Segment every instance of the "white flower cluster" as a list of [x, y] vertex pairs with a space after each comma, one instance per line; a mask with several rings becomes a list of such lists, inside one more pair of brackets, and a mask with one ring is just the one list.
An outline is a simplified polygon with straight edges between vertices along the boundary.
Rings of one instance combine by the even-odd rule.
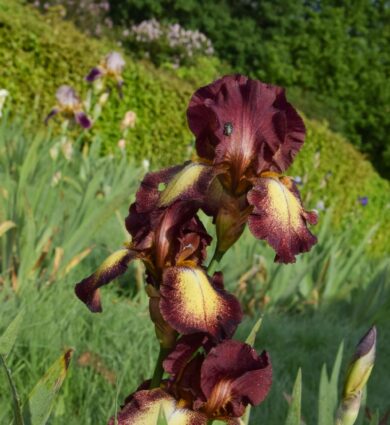
[[[127, 35], [134, 35], [136, 41], [141, 42], [151, 42], [157, 40], [162, 37], [164, 33], [161, 25], [157, 20], [153, 19], [144, 21], [137, 25], [133, 25], [130, 32], [127, 32]], [[126, 34], [124, 30], [124, 35]]]
[[[176, 53], [175, 59], [181, 60], [187, 58], [191, 58], [198, 54], [210, 56], [214, 54], [214, 49], [212, 43], [205, 34], [197, 30], [188, 30], [184, 28], [178, 23], [167, 25], [162, 24], [155, 19], [152, 19], [143, 21], [137, 25], [133, 25], [130, 30], [125, 29], [122, 34], [124, 38], [132, 37], [138, 43], [146, 44], [159, 43], [163, 46], [165, 45], [174, 52]], [[178, 55], [178, 50], [181, 53]]]

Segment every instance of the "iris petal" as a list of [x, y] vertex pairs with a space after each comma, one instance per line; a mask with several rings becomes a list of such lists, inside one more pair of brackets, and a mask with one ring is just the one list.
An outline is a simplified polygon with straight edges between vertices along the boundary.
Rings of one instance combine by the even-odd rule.
[[102, 286], [107, 284], [117, 277], [123, 274], [127, 269], [129, 263], [134, 259], [136, 255], [134, 252], [127, 249], [122, 249], [109, 256], [101, 265], [97, 270], [97, 271], [77, 284], [75, 288], [75, 292], [79, 299], [85, 303], [92, 312], [101, 312], [102, 310], [99, 289]]
[[307, 223], [315, 224], [317, 220], [316, 213], [305, 211], [302, 205], [298, 190], [293, 182], [289, 178], [273, 176], [260, 178], [253, 189], [248, 194], [248, 201], [254, 208], [252, 213], [249, 217], [248, 222], [249, 227], [253, 235], [258, 238], [265, 240], [275, 249], [276, 253], [275, 261], [285, 263], [291, 263], [295, 262], [295, 256], [300, 253], [309, 251], [312, 246], [317, 242], [317, 238], [308, 230]]
[[230, 75], [222, 78], [205, 87], [200, 88], [192, 97], [187, 112], [189, 126], [196, 137], [196, 146], [199, 156], [212, 161], [216, 164], [229, 164], [233, 179], [233, 185], [238, 185], [243, 174], [247, 172], [257, 174], [269, 170], [279, 172], [286, 170], [301, 147], [305, 136], [305, 127], [301, 118], [294, 108], [286, 100], [284, 89], [239, 75]]
[[146, 391], [139, 391], [135, 393], [131, 400], [118, 414], [115, 423], [115, 418], [111, 418], [109, 425], [113, 425], [116, 423], [119, 425], [156, 425], [158, 420], [160, 409], [164, 411], [166, 417], [169, 425], [207, 425], [207, 419], [203, 414], [179, 407], [175, 399], [161, 389]]
[[164, 271], [162, 284], [160, 289], [161, 297], [160, 307], [163, 316], [168, 323], [179, 332], [183, 334], [190, 334], [200, 332], [205, 332], [218, 339], [229, 337], [233, 334], [242, 317], [240, 305], [236, 298], [214, 283], [200, 267], [170, 267]]
[[272, 381], [272, 368], [267, 354], [264, 352], [259, 356], [253, 348], [247, 344], [232, 340], [226, 340], [212, 349], [206, 357], [202, 365], [201, 372], [201, 388], [207, 400], [208, 401], [198, 406], [209, 413], [217, 412], [231, 416], [242, 416], [248, 403], [256, 405], [263, 401], [267, 395], [270, 389]]

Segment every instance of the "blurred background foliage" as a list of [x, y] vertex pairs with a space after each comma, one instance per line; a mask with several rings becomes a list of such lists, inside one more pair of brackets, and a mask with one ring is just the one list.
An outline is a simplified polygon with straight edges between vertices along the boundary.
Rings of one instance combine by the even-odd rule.
[[[10, 91], [0, 124], [0, 319], [2, 331], [19, 309], [25, 309], [27, 314], [9, 363], [23, 398], [63, 348], [76, 347], [75, 359], [49, 423], [73, 425], [101, 423], [109, 418], [121, 402], [151, 371], [157, 351], [143, 290], [143, 267], [136, 262], [116, 284], [104, 289], [104, 314], [93, 317], [73, 296], [73, 284], [86, 275], [128, 238], [122, 222], [138, 184], [149, 165], [154, 169], [184, 161], [193, 154], [193, 138], [187, 127], [185, 111], [193, 90], [228, 72], [243, 72], [266, 81], [287, 86], [289, 100], [303, 111], [307, 128], [307, 141], [288, 173], [295, 178], [307, 207], [319, 210], [318, 245], [289, 267], [274, 264], [272, 251], [246, 233], [222, 261], [227, 288], [235, 292], [245, 306], [246, 318], [238, 336], [245, 339], [257, 316], [266, 313], [256, 348], [270, 350], [275, 366], [275, 384], [267, 401], [253, 412], [252, 423], [284, 423], [298, 364], [303, 366], [303, 422], [313, 425], [318, 419], [319, 384], [322, 364], [332, 365], [342, 339], [351, 348], [370, 323], [377, 323], [379, 331], [378, 360], [368, 387], [367, 410], [362, 412], [358, 425], [380, 423], [371, 420], [378, 408], [383, 417], [389, 409], [389, 384], [385, 378], [390, 360], [388, 315], [390, 307], [389, 254], [390, 250], [389, 119], [389, 6], [387, 1], [285, 0], [265, 1], [125, 0], [0, 0], [0, 88]], [[87, 73], [110, 50], [120, 50], [126, 58], [122, 101], [113, 90], [90, 131], [83, 132], [71, 127], [65, 138], [60, 120], [53, 120], [47, 129], [42, 121], [55, 103], [55, 91], [62, 83], [74, 86], [82, 98], [96, 103], [96, 93], [83, 81]], [[0, 423], [7, 422], [11, 410], [5, 381], [0, 379]], [[136, 125], [124, 133], [120, 123], [128, 110], [136, 113]]]
[[[112, 40], [104, 39], [100, 41], [87, 37], [68, 22], [63, 21], [62, 7], [49, 9], [43, 16], [32, 7], [27, 15], [21, 3], [0, 0], [0, 49], [1, 81], [11, 94], [12, 110], [28, 115], [35, 128], [55, 103], [54, 92], [61, 83], [73, 84], [84, 97], [88, 89], [83, 79], [88, 72], [109, 49], [116, 48]], [[192, 150], [193, 138], [187, 127], [185, 109], [191, 95], [197, 86], [211, 81], [227, 68], [215, 58], [203, 57], [194, 58], [192, 65], [182, 66], [176, 69], [167, 63], [161, 68], [156, 68], [148, 61], [138, 61], [128, 56], [124, 77], [124, 102], [114, 93], [101, 115], [86, 138], [100, 137], [103, 147], [102, 153], [113, 152], [122, 135], [120, 123], [127, 110], [133, 110], [137, 115], [137, 125], [128, 134], [128, 155], [138, 161], [148, 159], [154, 168], [180, 162], [188, 158]], [[342, 136], [332, 131], [326, 123], [307, 118], [308, 138], [289, 174], [300, 178], [302, 182], [301, 189], [309, 208], [333, 208], [335, 229], [355, 228], [351, 238], [354, 243], [360, 240], [372, 226], [379, 225], [368, 251], [371, 256], [389, 252], [388, 235], [390, 224], [390, 184], [385, 180], [380, 178], [369, 161], [352, 147]], [[359, 199], [367, 197], [367, 205], [362, 205]], [[60, 131], [60, 125], [54, 125], [54, 131]], [[31, 73], [31, 63], [35, 69]]]

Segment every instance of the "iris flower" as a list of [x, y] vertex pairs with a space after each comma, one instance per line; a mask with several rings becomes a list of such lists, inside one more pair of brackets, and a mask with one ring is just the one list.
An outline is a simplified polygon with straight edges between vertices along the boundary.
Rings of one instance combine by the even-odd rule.
[[117, 85], [120, 95], [122, 95], [122, 91], [121, 91], [123, 83], [122, 73], [125, 66], [125, 61], [123, 57], [120, 53], [113, 51], [108, 54], [101, 62], [97, 67], [92, 68], [88, 75], [86, 77], [86, 81], [90, 82], [94, 82], [95, 80], [102, 79], [110, 80], [114, 81]]
[[137, 194], [135, 203], [131, 206], [126, 222], [126, 227], [132, 237], [131, 244], [111, 255], [96, 272], [76, 285], [76, 295], [94, 312], [102, 311], [99, 288], [125, 272], [129, 263], [136, 258], [142, 260], [146, 267], [147, 279], [147, 291], [150, 297], [150, 310], [160, 340], [170, 333], [168, 327], [182, 334], [190, 334], [198, 332], [205, 332], [217, 339], [232, 336], [242, 316], [241, 308], [236, 298], [224, 290], [220, 275], [209, 277], [202, 265], [206, 255], [206, 247], [212, 241], [196, 214], [199, 204], [194, 200], [185, 203], [186, 196], [182, 196], [182, 200], [172, 203], [168, 207], [164, 207], [165, 191], [159, 191], [159, 182], [165, 179], [158, 173], [150, 173], [145, 177]]
[[[232, 340], [226, 340], [216, 345], [210, 343], [207, 337], [202, 334], [183, 336], [164, 362], [164, 370], [171, 375], [169, 379], [163, 382], [161, 388], [150, 390], [141, 389], [127, 399], [126, 404], [117, 417], [118, 425], [140, 425], [146, 423], [155, 424], [161, 407], [164, 412], [169, 425], [208, 425], [208, 421], [218, 419], [232, 425], [243, 424], [240, 419], [243, 415], [248, 404], [255, 406], [261, 403], [268, 394], [272, 380], [272, 369], [268, 354], [264, 352], [258, 355], [254, 349], [247, 344]], [[112, 417], [110, 425], [115, 423]]]
[[86, 129], [90, 128], [92, 124], [90, 120], [83, 110], [83, 106], [81, 101], [72, 87], [65, 85], [61, 85], [58, 89], [56, 93], [57, 104], [46, 117], [45, 122], [46, 123], [53, 117], [58, 114], [60, 114], [68, 119], [73, 119], [82, 127]]
[[179, 168], [173, 168], [160, 172], [161, 176], [171, 175], [171, 179], [163, 182], [175, 189], [164, 195], [165, 205], [187, 196], [188, 188], [203, 187], [194, 195], [203, 198], [202, 208], [214, 219], [218, 236], [217, 257], [221, 256], [239, 238], [247, 223], [253, 235], [268, 242], [276, 252], [275, 262], [294, 263], [296, 255], [309, 250], [316, 242], [316, 237], [307, 229], [307, 224], [315, 224], [317, 220], [316, 212], [304, 210], [297, 186], [292, 178], [283, 175], [302, 146], [305, 138], [305, 126], [298, 113], [286, 99], [284, 89], [239, 75], [226, 76], [195, 92], [190, 102], [187, 112], [189, 126], [196, 138], [197, 161]]

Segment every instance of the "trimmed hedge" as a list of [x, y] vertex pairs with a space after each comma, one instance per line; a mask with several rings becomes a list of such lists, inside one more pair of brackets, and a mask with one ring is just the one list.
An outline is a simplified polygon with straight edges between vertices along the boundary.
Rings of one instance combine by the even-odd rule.
[[[64, 22], [54, 14], [42, 16], [32, 8], [24, 6], [16, 1], [0, 0], [0, 86], [10, 91], [12, 112], [31, 116], [34, 131], [55, 102], [54, 95], [58, 86], [65, 83], [71, 84], [82, 93], [86, 93], [88, 86], [82, 81], [85, 75], [107, 52], [118, 47], [107, 41], [99, 41], [88, 38], [80, 32], [70, 22]], [[189, 72], [157, 69], [148, 62], [136, 62], [128, 58], [125, 74], [124, 98], [121, 102], [114, 92], [91, 134], [101, 136], [106, 152], [114, 151], [121, 136], [120, 122], [128, 109], [137, 113], [137, 125], [129, 133], [128, 150], [130, 155], [138, 160], [149, 159], [155, 168], [183, 161], [187, 157], [193, 138], [187, 127], [185, 111], [190, 97], [196, 87], [195, 82], [203, 84], [213, 78], [218, 66], [204, 59], [203, 66]], [[360, 240], [374, 224], [380, 223], [380, 228], [373, 240], [370, 249], [373, 254], [390, 253], [389, 235], [390, 223], [390, 186], [388, 182], [380, 178], [368, 161], [341, 137], [331, 132], [326, 125], [307, 119], [308, 136], [307, 141], [289, 174], [303, 178], [302, 192], [308, 207], [314, 208], [320, 199], [335, 211], [334, 228], [354, 227], [354, 243]], [[362, 206], [359, 202], [358, 197], [368, 196], [368, 205]], [[190, 79], [179, 78], [178, 74], [184, 76]]]

